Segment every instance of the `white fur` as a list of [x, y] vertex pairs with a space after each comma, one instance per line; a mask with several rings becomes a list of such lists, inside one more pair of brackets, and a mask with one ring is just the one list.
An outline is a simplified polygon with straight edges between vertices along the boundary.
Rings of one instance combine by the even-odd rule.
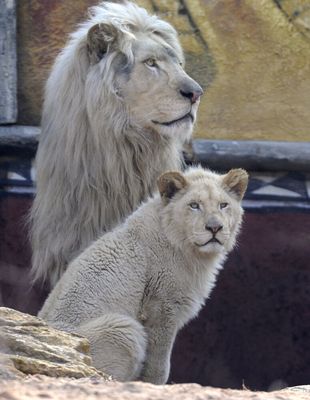
[[[103, 232], [110, 230], [127, 216], [154, 191], [157, 175], [168, 169], [180, 169], [182, 162], [182, 144], [191, 137], [193, 123], [188, 121], [167, 126], [153, 123], [153, 120], [163, 122], [174, 120], [182, 116], [191, 109], [194, 119], [199, 101], [191, 105], [190, 100], [180, 94], [180, 88], [189, 87], [199, 91], [199, 85], [186, 75], [179, 63], [183, 61], [183, 56], [176, 32], [170, 25], [131, 3], [119, 4], [107, 2], [91, 9], [90, 19], [80, 26], [56, 60], [46, 86], [42, 125], [42, 133], [36, 158], [37, 178], [37, 191], [30, 217], [33, 254], [32, 273], [35, 279], [48, 277], [53, 287], [70, 261]], [[98, 22], [100, 27], [110, 26], [115, 32], [115, 37], [101, 36], [109, 42], [107, 51], [103, 57], [95, 62], [96, 57], [90, 51], [88, 34]], [[145, 56], [159, 56], [159, 68], [149, 68], [143, 61]], [[126, 73], [126, 66], [131, 70]], [[167, 55], [168, 48], [171, 55]]]
[[[164, 174], [159, 185], [162, 197], [156, 196], [150, 199], [136, 211], [120, 226], [100, 238], [73, 261], [46, 301], [39, 315], [54, 327], [86, 336], [90, 341], [94, 365], [120, 380], [140, 379], [161, 385], [167, 381], [170, 368], [170, 355], [175, 337], [179, 329], [197, 314], [211, 291], [228, 252], [233, 248], [240, 226], [243, 212], [240, 203], [247, 184], [247, 173], [236, 170], [223, 176], [198, 168], [187, 172], [184, 176], [178, 173]], [[212, 236], [205, 225], [216, 220], [224, 227], [215, 235], [223, 244], [211, 243], [201, 246], [196, 245], [209, 241]], [[190, 206], [194, 200], [200, 203], [200, 210], [195, 210]], [[223, 210], [218, 206], [224, 202], [228, 204]], [[171, 196], [175, 181], [178, 187]]]

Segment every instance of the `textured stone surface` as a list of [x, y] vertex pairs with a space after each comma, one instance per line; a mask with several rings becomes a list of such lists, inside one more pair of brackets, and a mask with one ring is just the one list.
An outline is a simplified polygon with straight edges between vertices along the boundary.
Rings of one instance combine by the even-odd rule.
[[10, 149], [14, 148], [16, 151], [19, 150], [19, 154], [24, 156], [29, 152], [34, 156], [37, 146], [40, 134], [40, 128], [38, 127], [27, 126], [11, 125], [0, 126], [0, 155], [8, 155]]
[[299, 391], [310, 394], [310, 385], [302, 385], [300, 386], [290, 387], [289, 390], [292, 391]]
[[[310, 116], [308, 111], [310, 104], [310, 50], [309, 41], [284, 14], [275, 1], [269, 0], [243, 0], [239, 1], [231, 0], [185, 0], [186, 5], [209, 48], [216, 67], [216, 75], [206, 95], [202, 99], [197, 135], [212, 138], [287, 140], [308, 140]], [[297, 2], [290, 0], [291, 4]]]
[[[137, 0], [139, 4], [146, 7], [150, 12], [155, 12], [173, 24], [180, 34], [181, 41], [186, 53], [188, 72], [208, 90], [202, 99], [196, 132], [196, 136], [214, 139], [248, 139], [305, 141], [309, 139], [310, 114], [308, 111], [310, 106], [310, 4], [308, 0], [149, 0]], [[52, 63], [59, 50], [65, 43], [67, 36], [86, 15], [87, 7], [97, 3], [97, 0], [66, 0], [32, 1], [20, 0], [18, 4], [18, 23], [19, 123], [38, 124], [40, 120], [42, 89]]]
[[5, 378], [20, 377], [26, 374], [41, 374], [56, 377], [70, 377], [79, 378], [89, 376], [100, 376], [104, 377], [104, 375], [91, 366], [91, 359], [88, 354], [89, 350], [89, 344], [87, 340], [76, 335], [71, 335], [54, 329], [50, 327], [43, 321], [30, 315], [21, 313], [12, 309], [1, 307], [0, 310], [0, 377]]
[[17, 64], [16, 55], [16, 8], [14, 0], [1, 0], [0, 25], [0, 101], [0, 124], [16, 122], [17, 114], [17, 77], [16, 62]]
[[98, 0], [69, 0], [65, 1], [59, 0], [35, 0], [30, 2], [26, 0], [17, 1], [17, 18], [18, 22], [17, 26], [18, 42], [17, 52], [18, 58], [18, 100], [19, 112], [18, 119], [20, 123], [28, 125], [38, 125], [40, 122], [43, 87], [47, 78], [51, 66], [56, 56], [68, 39], [68, 34], [76, 28], [76, 25], [87, 17], [87, 8], [92, 5], [97, 4]]
[[194, 384], [182, 385], [173, 385], [157, 386], [138, 382], [130, 383], [108, 382], [98, 379], [81, 379], [77, 380], [61, 378], [57, 379], [46, 377], [32, 377], [22, 381], [0, 382], [0, 400], [33, 400], [45, 398], [53, 400], [82, 400], [86, 399], [90, 400], [99, 399], [103, 400], [107, 399], [112, 400], [172, 400], [176, 399], [181, 400], [228, 400], [237, 399], [248, 400], [304, 400], [309, 399], [309, 393], [300, 391], [279, 391], [270, 393], [262, 392], [253, 392], [246, 390], [241, 390], [219, 389], [207, 387], [203, 387]]
[[290, 20], [302, 34], [310, 38], [310, 4], [309, 0], [275, 0], [276, 3], [282, 11], [286, 17], [286, 18]]

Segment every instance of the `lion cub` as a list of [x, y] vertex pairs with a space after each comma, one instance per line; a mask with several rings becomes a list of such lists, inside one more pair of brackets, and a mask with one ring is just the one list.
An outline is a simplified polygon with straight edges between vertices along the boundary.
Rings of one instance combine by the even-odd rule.
[[215, 284], [216, 277], [228, 253], [234, 246], [242, 219], [241, 200], [248, 184], [248, 174], [242, 169], [231, 170], [223, 176], [201, 168], [191, 168], [186, 173], [174, 172], [164, 173], [158, 180], [159, 195], [149, 199], [120, 226], [100, 238], [74, 260], [49, 296], [39, 315], [54, 327], [83, 335], [89, 339], [94, 365], [119, 380], [140, 379], [157, 384], [166, 383], [169, 374], [171, 350], [178, 330], [198, 313]]

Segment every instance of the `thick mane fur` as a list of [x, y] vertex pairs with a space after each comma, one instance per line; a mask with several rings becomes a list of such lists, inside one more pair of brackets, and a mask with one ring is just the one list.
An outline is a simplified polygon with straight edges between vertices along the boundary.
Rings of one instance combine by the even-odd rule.
[[130, 61], [133, 57], [133, 44], [137, 32], [156, 32], [182, 58], [182, 51], [174, 29], [168, 24], [133, 4], [104, 3], [91, 9], [90, 19], [79, 27], [57, 59], [47, 83], [46, 87], [42, 121], [42, 132], [36, 161], [37, 173], [37, 193], [30, 216], [32, 230], [31, 235], [33, 250], [33, 279], [49, 278], [53, 286], [65, 270], [67, 263], [101, 233], [112, 228], [137, 207], [155, 188], [156, 179], [164, 170], [181, 168], [181, 150], [182, 144], [179, 139], [162, 136], [155, 132], [146, 132], [131, 122], [126, 103], [118, 96], [112, 82], [117, 72], [113, 65], [115, 53], [111, 52], [100, 63], [100, 68], [90, 69], [90, 62], [87, 45], [87, 33], [91, 27], [98, 23], [106, 22], [114, 25], [122, 34], [118, 45]]

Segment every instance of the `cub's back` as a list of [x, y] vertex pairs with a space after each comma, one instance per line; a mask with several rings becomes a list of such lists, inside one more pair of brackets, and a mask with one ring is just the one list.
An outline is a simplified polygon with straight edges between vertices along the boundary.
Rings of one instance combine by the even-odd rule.
[[125, 312], [134, 317], [138, 314], [140, 304], [145, 284], [147, 271], [146, 270], [147, 263], [143, 249], [130, 230], [120, 229], [105, 235], [99, 239], [71, 263], [63, 276], [49, 296], [38, 316], [47, 321], [55, 327], [70, 331], [80, 324], [100, 315], [104, 312]]

